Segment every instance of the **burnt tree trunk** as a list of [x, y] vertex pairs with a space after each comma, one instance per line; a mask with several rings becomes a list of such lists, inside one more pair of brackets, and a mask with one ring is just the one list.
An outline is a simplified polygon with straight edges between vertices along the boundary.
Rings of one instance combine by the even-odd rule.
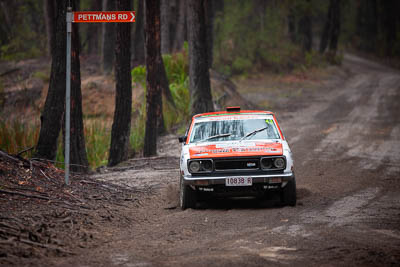
[[145, 51], [144, 44], [145, 40], [144, 25], [145, 16], [144, 7], [144, 0], [138, 0], [138, 10], [136, 13], [136, 18], [135, 37], [134, 44], [133, 59], [135, 63], [135, 65], [140, 65], [145, 63]]
[[169, 4], [170, 0], [160, 0], [161, 2], [160, 15], [161, 13], [161, 52], [162, 54], [166, 54], [170, 53], [170, 41], [171, 37], [170, 28], [170, 6]]
[[[80, 51], [80, 41], [79, 37], [78, 24], [73, 24], [72, 27], [71, 62], [71, 107], [70, 114], [71, 118], [70, 125], [70, 155], [71, 171], [80, 172], [86, 172], [88, 169], [88, 162], [86, 153], [82, 112], [82, 98], [81, 89], [80, 66], [80, 61], [79, 57]], [[76, 4], [73, 0], [73, 10], [76, 10]]]
[[146, 67], [147, 71], [146, 78], [146, 86], [147, 90], [146, 95], [146, 127], [145, 132], [144, 155], [145, 157], [152, 156], [157, 154], [157, 138], [159, 121], [162, 114], [162, 74], [165, 73], [164, 66], [162, 63], [161, 52], [160, 13], [160, 0], [146, 0], [145, 8], [146, 18], [145, 28], [146, 34], [145, 33]]
[[327, 17], [323, 30], [322, 36], [321, 37], [319, 51], [321, 54], [324, 53], [328, 45], [332, 27], [332, 12], [333, 6], [332, 8], [333, 2], [334, 1], [330, 0]]
[[288, 20], [288, 30], [290, 39], [292, 43], [296, 43], [297, 42], [296, 31], [296, 25], [295, 21], [296, 19], [294, 9], [294, 7], [290, 7], [289, 9]]
[[[103, 23], [102, 26], [102, 69], [103, 73], [107, 74], [111, 73], [113, 66], [114, 61], [115, 39], [115, 23]], [[115, 10], [115, 0], [103, 0], [103, 10], [106, 11], [111, 11]]]
[[311, 9], [311, 5], [310, 0], [307, 0], [306, 3], [305, 9], [300, 20], [299, 19], [299, 23], [298, 27], [301, 40], [301, 43], [303, 51], [307, 51], [307, 52], [311, 51], [312, 47], [312, 26]]
[[175, 33], [175, 37], [173, 43], [173, 49], [174, 51], [178, 51], [182, 49], [184, 41], [185, 41], [186, 25], [186, 0], [178, 0], [178, 19], [177, 21]]
[[204, 0], [205, 19], [206, 29], [207, 54], [208, 66], [210, 68], [212, 67], [213, 59], [213, 38], [214, 18], [214, 13], [213, 0]]
[[400, 24], [400, 20], [398, 12], [400, 9], [400, 2], [397, 0], [386, 0], [381, 2], [382, 7], [384, 14], [382, 17], [383, 22], [383, 31], [385, 34], [385, 56], [390, 57], [395, 55], [395, 51], [396, 37], [398, 34], [398, 27]]
[[47, 52], [49, 56], [53, 55], [54, 54], [53, 50], [55, 49], [55, 11], [56, 13], [55, 6], [55, 1], [53, 0], [45, 0], [44, 3], [44, 13], [46, 29], [47, 37], [47, 48], [48, 48]]
[[[99, 48], [100, 40], [99, 42], [99, 37], [101, 28], [95, 23], [90, 23], [88, 26], [87, 38], [88, 40], [88, 48], [87, 52], [91, 55], [95, 55], [99, 53], [100, 49]], [[102, 0], [91, 0], [91, 4], [90, 9], [92, 11], [97, 11], [101, 10], [102, 4]]]
[[189, 52], [189, 84], [191, 99], [191, 113], [196, 114], [206, 112], [214, 111], [211, 92], [209, 69], [207, 37], [206, 38], [207, 28], [205, 21], [205, 0], [190, 0], [186, 2], [188, 6], [187, 12], [188, 18], [188, 30]]
[[341, 24], [340, 25], [341, 7], [341, 1], [339, 0], [331, 0], [332, 10], [332, 19], [330, 36], [329, 49], [329, 53], [332, 58], [336, 55], [336, 51], [337, 51], [339, 37]]
[[43, 111], [41, 115], [41, 127], [35, 155], [36, 157], [54, 160], [56, 156], [57, 148], [57, 142], [63, 120], [65, 99], [66, 61], [66, 17], [67, 1], [60, 1], [57, 2], [57, 16], [55, 30], [55, 48], [52, 57], [51, 74], [48, 91]]
[[356, 30], [357, 34], [360, 39], [358, 46], [358, 48], [367, 52], [371, 52], [376, 50], [377, 45], [378, 31], [378, 9], [377, 0], [362, 0], [364, 1], [359, 1], [357, 11], [357, 17]]
[[[116, 27], [117, 31], [116, 36], [116, 47], [115, 52], [116, 62], [115, 67], [116, 89], [116, 94], [114, 118], [112, 127], [110, 153], [109, 154], [108, 166], [113, 166], [127, 159], [129, 150], [129, 142], [131, 122], [132, 102], [132, 93], [130, 59], [130, 49], [131, 27], [131, 23], [118, 23]], [[117, 10], [131, 10], [131, 0], [116, 0]]]

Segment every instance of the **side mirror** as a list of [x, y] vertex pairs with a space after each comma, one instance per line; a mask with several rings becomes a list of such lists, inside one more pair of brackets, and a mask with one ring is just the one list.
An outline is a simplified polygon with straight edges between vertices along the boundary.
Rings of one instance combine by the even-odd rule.
[[186, 142], [187, 138], [187, 136], [181, 136], [179, 137], [178, 138], [179, 142], [182, 143]]

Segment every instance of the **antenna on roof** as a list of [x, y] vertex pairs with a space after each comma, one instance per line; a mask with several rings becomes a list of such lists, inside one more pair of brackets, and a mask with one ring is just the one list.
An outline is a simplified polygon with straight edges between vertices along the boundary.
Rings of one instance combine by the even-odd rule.
[[240, 106], [234, 106], [232, 107], [227, 107], [226, 110], [228, 112], [240, 112], [241, 109]]

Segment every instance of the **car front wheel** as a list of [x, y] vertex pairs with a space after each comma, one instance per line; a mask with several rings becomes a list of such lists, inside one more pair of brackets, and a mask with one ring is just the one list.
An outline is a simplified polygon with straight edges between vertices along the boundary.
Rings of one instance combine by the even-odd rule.
[[180, 205], [182, 210], [184, 210], [188, 208], [195, 208], [196, 204], [196, 191], [194, 190], [189, 186], [184, 184], [184, 181], [182, 177], [181, 176], [180, 183]]

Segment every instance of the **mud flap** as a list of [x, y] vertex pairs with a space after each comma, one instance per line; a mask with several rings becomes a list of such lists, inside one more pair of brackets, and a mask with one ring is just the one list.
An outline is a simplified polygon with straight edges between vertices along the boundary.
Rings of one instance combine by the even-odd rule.
[[283, 189], [282, 187], [281, 197], [281, 201], [283, 205], [296, 206], [297, 199], [296, 192], [296, 181], [294, 175], [287, 183], [285, 187]]
[[188, 208], [194, 208], [196, 207], [197, 197], [197, 192], [194, 190], [189, 186], [184, 184], [184, 181], [182, 176], [180, 179], [180, 205], [182, 210], [184, 210]]

